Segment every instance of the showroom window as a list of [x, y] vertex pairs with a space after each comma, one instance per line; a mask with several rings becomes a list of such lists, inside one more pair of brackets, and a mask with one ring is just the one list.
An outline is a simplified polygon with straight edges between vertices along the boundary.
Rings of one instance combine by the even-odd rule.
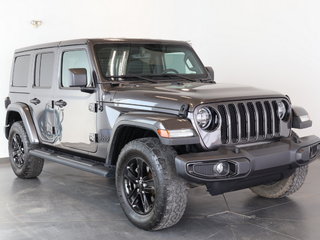
[[90, 83], [90, 66], [88, 56], [85, 50], [75, 50], [71, 51], [68, 51], [63, 53], [62, 66], [62, 78], [61, 83], [63, 87], [72, 87], [72, 83], [71, 74], [69, 70], [69, 69], [78, 68], [85, 68], [87, 71], [87, 83]]
[[36, 58], [35, 74], [34, 85], [36, 87], [46, 88], [50, 88], [51, 86], [53, 74], [54, 62], [54, 53], [43, 53], [37, 55]]
[[28, 78], [30, 69], [30, 55], [22, 55], [24, 56], [20, 56], [16, 57], [14, 65], [14, 70], [13, 75], [12, 86], [19, 87], [27, 87], [28, 82]]

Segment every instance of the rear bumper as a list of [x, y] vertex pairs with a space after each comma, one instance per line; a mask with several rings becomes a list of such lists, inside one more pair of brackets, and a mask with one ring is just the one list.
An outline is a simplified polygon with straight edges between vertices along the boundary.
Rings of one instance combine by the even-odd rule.
[[[280, 179], [291, 173], [295, 168], [309, 163], [319, 156], [320, 148], [320, 138], [316, 136], [308, 136], [300, 138], [298, 142], [294, 142], [291, 138], [283, 138], [279, 141], [251, 146], [243, 147], [235, 147], [231, 148], [223, 147], [216, 151], [178, 155], [175, 159], [177, 173], [182, 177], [191, 182], [210, 185], [220, 185], [225, 187], [220, 187], [224, 192], [249, 187], [263, 183], [261, 181], [268, 182]], [[215, 165], [222, 162], [228, 165], [228, 174], [218, 175], [215, 169]], [[238, 182], [247, 182], [243, 186], [233, 187]], [[228, 188], [227, 185], [233, 185]], [[260, 181], [256, 181], [258, 178]]]

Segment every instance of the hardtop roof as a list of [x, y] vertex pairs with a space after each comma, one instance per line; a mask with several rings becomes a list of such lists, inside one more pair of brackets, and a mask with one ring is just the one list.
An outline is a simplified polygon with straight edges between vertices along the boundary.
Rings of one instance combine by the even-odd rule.
[[14, 52], [17, 53], [41, 49], [67, 46], [78, 45], [85, 45], [89, 43], [95, 44], [112, 43], [128, 43], [155, 44], [167, 44], [184, 45], [188, 45], [190, 44], [185, 41], [168, 40], [154, 39], [147, 39], [127, 38], [97, 38], [93, 39], [81, 39], [67, 40], [58, 42], [54, 42], [42, 44], [35, 45], [18, 49]]

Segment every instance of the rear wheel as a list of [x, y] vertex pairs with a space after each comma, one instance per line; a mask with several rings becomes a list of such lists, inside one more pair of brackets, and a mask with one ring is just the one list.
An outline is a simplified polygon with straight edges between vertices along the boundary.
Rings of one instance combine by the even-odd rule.
[[162, 145], [158, 139], [154, 138], [144, 138], [129, 142], [122, 150], [118, 159], [116, 171], [116, 181], [117, 191], [120, 203], [125, 213], [131, 222], [138, 227], [147, 230], [157, 230], [170, 227], [178, 222], [181, 218], [185, 209], [187, 201], [187, 187], [185, 182], [176, 175], [174, 161], [176, 154], [174, 150], [170, 147]]
[[10, 130], [8, 141], [9, 158], [10, 160], [11, 166], [15, 174], [20, 178], [34, 178], [40, 175], [41, 171], [42, 172], [44, 161], [43, 159], [29, 155], [29, 151], [31, 147], [31, 145], [24, 127], [22, 122], [21, 121], [15, 122], [12, 126]]

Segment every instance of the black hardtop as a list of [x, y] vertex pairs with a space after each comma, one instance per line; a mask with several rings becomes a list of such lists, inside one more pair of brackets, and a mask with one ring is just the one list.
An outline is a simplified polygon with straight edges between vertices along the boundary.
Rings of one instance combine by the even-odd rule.
[[14, 52], [16, 53], [20, 53], [22, 52], [35, 50], [49, 48], [61, 47], [65, 46], [80, 45], [86, 45], [89, 43], [93, 44], [114, 43], [130, 43], [151, 44], [168, 44], [181, 45], [185, 45], [189, 46], [189, 43], [184, 41], [169, 40], [153, 39], [147, 39], [127, 38], [97, 38], [93, 39], [78, 39], [61, 41], [35, 45], [18, 49]]

